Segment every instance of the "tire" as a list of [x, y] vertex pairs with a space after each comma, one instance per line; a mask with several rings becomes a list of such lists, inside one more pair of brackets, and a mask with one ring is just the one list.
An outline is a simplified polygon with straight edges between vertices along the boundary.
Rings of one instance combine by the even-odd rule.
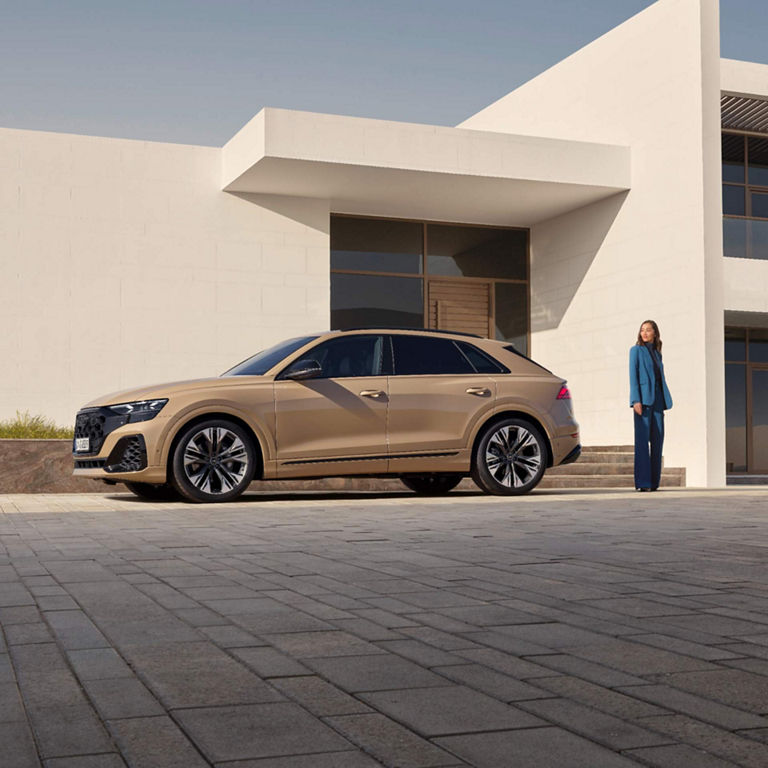
[[174, 487], [184, 499], [194, 502], [224, 502], [233, 500], [241, 495], [253, 479], [256, 468], [256, 454], [251, 437], [241, 426], [228, 420], [215, 418], [196, 423], [183, 430], [176, 443], [172, 456], [171, 480]]
[[157, 501], [170, 501], [179, 499], [179, 495], [175, 488], [168, 483], [162, 484], [152, 484], [140, 482], [125, 482], [126, 488], [137, 496], [143, 499]]
[[485, 492], [496, 495], [521, 495], [529, 492], [538, 485], [545, 471], [547, 460], [547, 447], [541, 432], [529, 422], [521, 418], [509, 418], [493, 423], [487, 427], [476, 446], [472, 469], [473, 480]]
[[458, 485], [462, 479], [462, 475], [442, 474], [426, 474], [422, 475], [405, 475], [400, 477], [400, 479], [406, 487], [420, 495], [435, 496], [446, 494]]

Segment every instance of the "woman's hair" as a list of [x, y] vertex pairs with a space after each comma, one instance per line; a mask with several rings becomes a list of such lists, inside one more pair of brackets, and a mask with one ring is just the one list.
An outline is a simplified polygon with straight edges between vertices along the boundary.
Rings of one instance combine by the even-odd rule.
[[640, 331], [645, 324], [650, 324], [654, 331], [655, 336], [653, 344], [656, 350], [661, 354], [662, 344], [658, 327], [655, 321], [651, 320], [646, 320], [641, 323], [640, 329], [638, 331], [636, 344], [641, 346], [644, 345]]

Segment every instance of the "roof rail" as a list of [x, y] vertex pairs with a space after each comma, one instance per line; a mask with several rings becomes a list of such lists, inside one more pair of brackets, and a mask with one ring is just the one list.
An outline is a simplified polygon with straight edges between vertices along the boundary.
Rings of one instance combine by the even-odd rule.
[[379, 330], [386, 330], [387, 332], [408, 331], [414, 331], [428, 333], [440, 334], [457, 335], [475, 338], [485, 338], [480, 335], [466, 332], [455, 331], [440, 329], [436, 329], [412, 327], [404, 327], [388, 328], [380, 326], [365, 326], [337, 329], [340, 332], [356, 331]]

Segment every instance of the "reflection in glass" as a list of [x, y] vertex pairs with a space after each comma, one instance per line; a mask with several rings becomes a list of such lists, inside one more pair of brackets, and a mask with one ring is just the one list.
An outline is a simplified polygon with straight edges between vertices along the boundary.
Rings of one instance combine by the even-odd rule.
[[753, 137], [748, 137], [748, 183], [752, 185], [763, 186], [768, 186], [768, 139]]
[[744, 156], [744, 137], [738, 135], [722, 134], [722, 175], [723, 181], [745, 183]]
[[527, 341], [528, 311], [527, 286], [513, 283], [495, 283], [495, 338], [513, 343], [518, 351], [528, 355]]
[[751, 215], [755, 217], [768, 218], [768, 194], [762, 193], [751, 193]]
[[331, 273], [331, 328], [338, 329], [361, 327], [424, 327], [423, 282], [421, 278], [392, 277], [386, 276], [335, 274]]
[[727, 472], [747, 472], [746, 396], [746, 365], [725, 365], [726, 426], [726, 465]]
[[423, 233], [422, 224], [414, 222], [354, 218], [332, 216], [330, 241], [331, 245], [331, 269], [419, 274], [422, 267]]
[[752, 374], [752, 472], [768, 472], [768, 370], [753, 369]]
[[747, 227], [748, 221], [743, 219], [735, 219], [723, 218], [723, 246], [724, 256], [734, 258], [747, 258]]
[[464, 226], [428, 224], [427, 229], [427, 270], [431, 275], [505, 278], [525, 280], [527, 276], [527, 231]]
[[723, 214], [728, 215], [735, 215], [742, 216], [746, 215], [745, 196], [745, 187], [741, 186], [727, 185], [723, 185]]
[[768, 363], [768, 329], [761, 329], [751, 328], [749, 334], [749, 357], [750, 363]]
[[732, 328], [725, 328], [725, 361], [745, 361], [746, 357], [746, 332], [744, 329]]

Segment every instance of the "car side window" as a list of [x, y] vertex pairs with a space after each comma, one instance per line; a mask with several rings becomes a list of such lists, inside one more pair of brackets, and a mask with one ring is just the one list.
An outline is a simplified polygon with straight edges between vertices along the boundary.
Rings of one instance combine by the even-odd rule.
[[477, 373], [488, 374], [509, 373], [509, 369], [473, 345], [462, 341], [455, 341], [455, 343], [473, 366]]
[[376, 335], [356, 335], [335, 338], [320, 344], [302, 355], [301, 360], [314, 360], [319, 363], [322, 369], [321, 378], [342, 378], [372, 376], [381, 375], [384, 340], [382, 336]]
[[393, 335], [392, 339], [394, 358], [394, 375], [401, 375], [472, 374], [476, 372], [466, 357], [450, 339], [404, 335]]

